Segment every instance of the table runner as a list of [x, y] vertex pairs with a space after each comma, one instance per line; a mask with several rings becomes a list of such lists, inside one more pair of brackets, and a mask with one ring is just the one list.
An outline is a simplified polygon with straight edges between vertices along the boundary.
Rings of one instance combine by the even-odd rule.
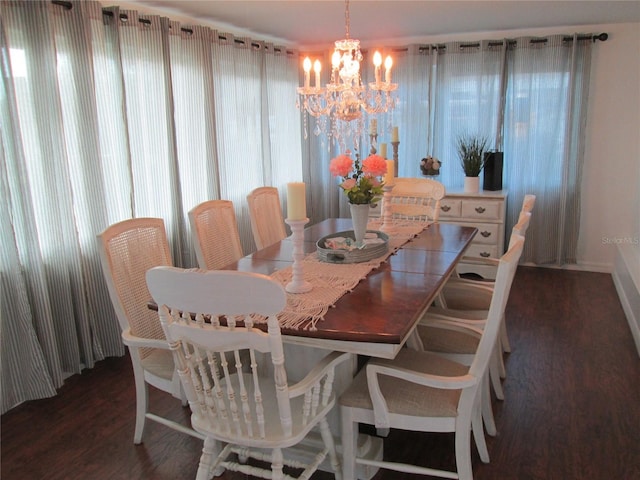
[[[304, 279], [311, 283], [313, 288], [310, 292], [299, 294], [287, 294], [287, 304], [285, 308], [278, 316], [281, 327], [298, 330], [316, 330], [317, 322], [323, 319], [328, 310], [344, 295], [354, 289], [360, 281], [366, 277], [373, 269], [377, 268], [391, 255], [429, 226], [431, 222], [394, 221], [395, 232], [389, 234], [388, 252], [381, 256], [362, 263], [338, 264], [323, 262], [318, 259], [317, 252], [310, 253], [303, 260]], [[292, 280], [292, 266], [275, 272], [271, 276], [285, 286]], [[367, 230], [380, 230], [382, 223], [382, 219], [376, 218], [370, 220], [367, 226]]]

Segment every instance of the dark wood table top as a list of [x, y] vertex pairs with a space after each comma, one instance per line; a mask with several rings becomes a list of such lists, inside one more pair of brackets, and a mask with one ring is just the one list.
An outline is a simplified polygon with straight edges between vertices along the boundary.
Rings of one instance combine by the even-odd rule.
[[[379, 268], [374, 270], [352, 290], [339, 299], [334, 308], [330, 308], [324, 319], [318, 322], [316, 330], [300, 330], [282, 329], [285, 340], [293, 343], [374, 356], [393, 357], [406, 341], [422, 314], [432, 302], [450, 275], [477, 232], [475, 228], [449, 224], [437, 224], [430, 226], [392, 255]], [[273, 245], [251, 254], [228, 266], [224, 269], [248, 271], [269, 275], [275, 271], [292, 265], [293, 241], [288, 238]], [[332, 233], [351, 229], [351, 219], [329, 219], [306, 228], [304, 234], [304, 253], [316, 252], [316, 242], [321, 238]]]

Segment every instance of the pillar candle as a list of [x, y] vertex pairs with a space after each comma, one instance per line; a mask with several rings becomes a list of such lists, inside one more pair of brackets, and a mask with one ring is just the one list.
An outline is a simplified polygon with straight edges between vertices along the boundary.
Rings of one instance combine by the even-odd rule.
[[306, 204], [305, 183], [301, 182], [292, 182], [287, 184], [287, 220], [302, 220], [307, 218], [306, 211]]
[[392, 142], [399, 142], [399, 138], [398, 127], [396, 126], [394, 126], [392, 132]]
[[381, 145], [380, 143], [380, 156], [385, 159], [387, 158], [387, 145], [386, 143], [382, 143]]
[[385, 185], [392, 185], [395, 174], [395, 161], [393, 160], [386, 160], [387, 169], [386, 173], [383, 178]]

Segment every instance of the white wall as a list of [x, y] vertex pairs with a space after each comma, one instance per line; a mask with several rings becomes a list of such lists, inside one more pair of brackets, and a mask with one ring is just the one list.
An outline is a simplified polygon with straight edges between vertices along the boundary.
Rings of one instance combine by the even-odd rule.
[[618, 243], [630, 243], [640, 253], [640, 24], [603, 25], [601, 30], [609, 33], [609, 40], [598, 46], [593, 56], [590, 99], [588, 116], [586, 152], [582, 186], [582, 209], [581, 228], [578, 249], [578, 260], [586, 269], [611, 271]]

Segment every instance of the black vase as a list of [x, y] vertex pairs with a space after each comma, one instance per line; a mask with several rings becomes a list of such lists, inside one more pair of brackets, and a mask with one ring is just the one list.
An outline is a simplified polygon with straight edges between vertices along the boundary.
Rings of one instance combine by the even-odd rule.
[[493, 191], [502, 190], [503, 162], [503, 152], [486, 152], [485, 154], [483, 172], [483, 190]]

